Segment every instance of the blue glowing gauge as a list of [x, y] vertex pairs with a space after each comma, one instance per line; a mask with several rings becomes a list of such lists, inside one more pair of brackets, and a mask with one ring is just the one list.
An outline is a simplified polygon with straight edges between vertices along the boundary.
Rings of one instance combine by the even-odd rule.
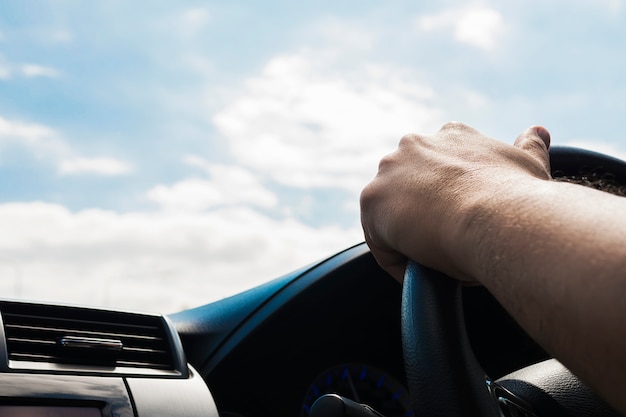
[[414, 415], [410, 408], [409, 396], [404, 386], [388, 373], [365, 364], [352, 363], [339, 365], [328, 369], [321, 373], [312, 383], [306, 393], [302, 408], [301, 417], [308, 417], [312, 405], [320, 396], [332, 393], [337, 394], [357, 402], [368, 405], [386, 417], [409, 417]]

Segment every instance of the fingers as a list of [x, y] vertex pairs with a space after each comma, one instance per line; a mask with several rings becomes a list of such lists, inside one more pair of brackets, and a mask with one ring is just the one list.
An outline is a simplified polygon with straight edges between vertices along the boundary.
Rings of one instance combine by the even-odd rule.
[[548, 173], [550, 172], [549, 150], [550, 144], [550, 134], [547, 129], [541, 126], [532, 126], [516, 138], [514, 146], [525, 151], [526, 152], [539, 162]]
[[375, 245], [366, 234], [366, 242], [380, 267], [393, 277], [398, 283], [403, 283], [405, 271], [407, 263], [407, 258], [401, 254], [395, 251], [382, 249]]
[[376, 179], [365, 187], [361, 194], [360, 202], [361, 208], [361, 219], [365, 240], [379, 265], [388, 273], [399, 282], [402, 284], [407, 260], [405, 256], [388, 246], [389, 242], [380, 236], [388, 234], [383, 229], [382, 234], [380, 228], [388, 225], [388, 222], [384, 214], [377, 214], [376, 203], [380, 198], [380, 186]]

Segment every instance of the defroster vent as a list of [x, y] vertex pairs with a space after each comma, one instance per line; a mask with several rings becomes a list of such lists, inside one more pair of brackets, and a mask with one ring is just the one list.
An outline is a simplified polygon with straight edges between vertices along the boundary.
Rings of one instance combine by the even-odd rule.
[[10, 369], [52, 370], [85, 373], [110, 373], [132, 375], [156, 375], [183, 376], [186, 369], [177, 336], [162, 316], [148, 315], [82, 308], [12, 302], [0, 302], [0, 308]]

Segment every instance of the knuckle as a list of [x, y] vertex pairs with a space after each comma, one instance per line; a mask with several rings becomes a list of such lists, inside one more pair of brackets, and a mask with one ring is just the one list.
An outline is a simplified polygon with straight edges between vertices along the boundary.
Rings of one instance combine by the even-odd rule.
[[384, 171], [391, 166], [395, 164], [396, 160], [396, 153], [392, 153], [385, 156], [381, 159], [379, 163], [378, 168], [379, 173]]
[[455, 121], [452, 121], [447, 123], [442, 126], [439, 132], [450, 137], [467, 137], [476, 135], [480, 135], [480, 132], [474, 128], [464, 123]]
[[418, 142], [423, 138], [421, 137], [423, 136], [411, 133], [405, 135], [400, 139], [399, 146], [401, 148], [405, 146], [411, 146]]
[[440, 131], [449, 130], [464, 130], [471, 129], [469, 126], [463, 123], [456, 121], [452, 121], [445, 123], [440, 129]]
[[362, 221], [364, 225], [368, 223], [368, 220], [371, 220], [372, 214], [377, 204], [380, 200], [383, 189], [381, 187], [380, 183], [376, 177], [375, 179], [365, 186], [361, 192], [360, 196], [359, 201], [361, 212]]
[[365, 186], [362, 191], [360, 195], [360, 204], [362, 208], [366, 207], [368, 204], [372, 199], [375, 193], [374, 187], [372, 182], [371, 182]]

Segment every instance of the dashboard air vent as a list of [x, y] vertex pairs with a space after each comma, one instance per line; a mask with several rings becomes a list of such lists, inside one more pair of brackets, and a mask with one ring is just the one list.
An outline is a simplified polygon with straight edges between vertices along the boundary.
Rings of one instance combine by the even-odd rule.
[[176, 350], [172, 331], [163, 317], [155, 315], [147, 315], [73, 307], [9, 302], [0, 302], [0, 308], [10, 369], [50, 370], [61, 371], [110, 373], [135, 375], [140, 374], [169, 374], [176, 375], [182, 372], [180, 353]]

